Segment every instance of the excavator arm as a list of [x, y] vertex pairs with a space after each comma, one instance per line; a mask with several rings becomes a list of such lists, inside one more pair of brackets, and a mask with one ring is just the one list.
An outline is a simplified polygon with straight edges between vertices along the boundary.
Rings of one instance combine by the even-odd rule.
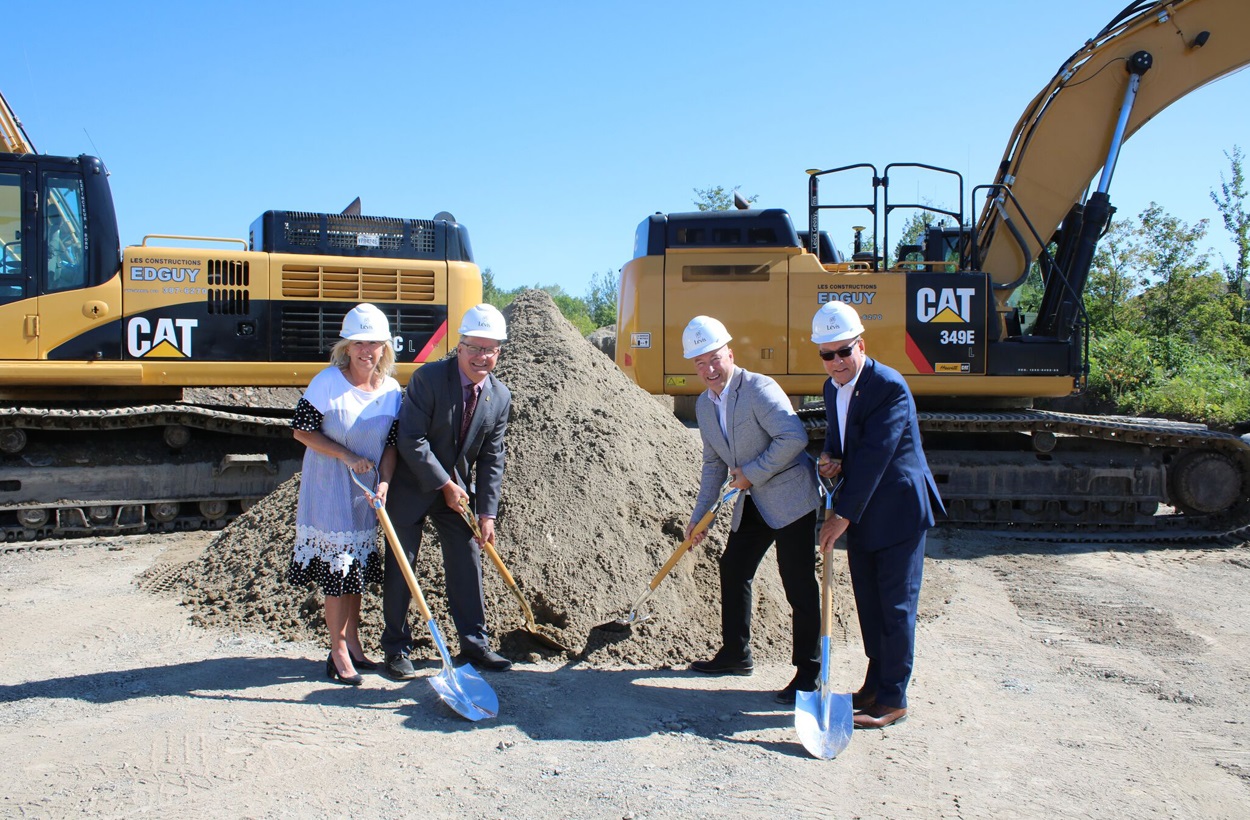
[[1075, 205], [1080, 205], [1097, 171], [1103, 170], [1099, 187], [1103, 200], [1120, 144], [1158, 113], [1183, 96], [1250, 63], [1250, 3], [1245, 0], [1171, 0], [1157, 3], [1140, 0], [1131, 4], [1063, 64], [1053, 79], [1030, 103], [1013, 132], [977, 226], [977, 250], [981, 268], [990, 274], [1000, 306], [1023, 279]]

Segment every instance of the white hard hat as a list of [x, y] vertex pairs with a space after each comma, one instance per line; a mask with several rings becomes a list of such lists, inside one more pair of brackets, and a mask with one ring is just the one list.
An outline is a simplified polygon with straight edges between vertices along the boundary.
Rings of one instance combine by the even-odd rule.
[[692, 359], [705, 353], [713, 351], [728, 344], [732, 338], [723, 324], [715, 318], [701, 315], [693, 318], [684, 330], [682, 338], [684, 359]]
[[507, 339], [505, 319], [501, 312], [492, 305], [483, 303], [470, 308], [465, 314], [458, 332], [462, 336], [472, 336], [495, 340], [503, 342]]
[[812, 322], [812, 342], [818, 344], [832, 343], [856, 338], [864, 333], [864, 328], [857, 310], [839, 300], [825, 303], [816, 313]]
[[374, 305], [365, 303], [359, 305], [348, 312], [344, 318], [340, 335], [344, 339], [355, 341], [391, 341], [391, 337], [388, 320], [383, 312]]

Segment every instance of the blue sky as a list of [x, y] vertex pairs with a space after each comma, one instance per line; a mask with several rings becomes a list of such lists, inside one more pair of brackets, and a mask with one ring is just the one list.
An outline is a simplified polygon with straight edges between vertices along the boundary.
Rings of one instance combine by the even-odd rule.
[[[583, 296], [592, 274], [617, 270], [630, 257], [636, 224], [653, 212], [693, 210], [694, 187], [738, 186], [761, 206], [785, 207], [803, 224], [807, 169], [856, 163], [924, 162], [961, 172], [968, 186], [988, 182], [1024, 107], [1063, 61], [1125, 6], [1126, 1], [889, 0], [875, 3], [702, 1], [381, 3], [91, 2], [44, 0], [32, 20], [59, 21], [53, 31], [15, 39], [0, 54], [0, 87], [40, 152], [101, 155], [110, 170], [123, 244], [136, 244], [149, 232], [245, 238], [250, 223], [267, 209], [337, 212], [360, 195], [365, 214], [425, 218], [446, 209], [468, 227], [479, 266], [492, 268], [500, 287], [556, 284]], [[1229, 167], [1223, 152], [1250, 145], [1250, 73], [1242, 72], [1183, 98], [1146, 125], [1124, 148], [1110, 193], [1121, 214], [1137, 214], [1153, 200], [1188, 223], [1209, 217], [1215, 262], [1232, 252], [1209, 196]], [[839, 244], [849, 245], [849, 229], [830, 225]], [[916, 184], [921, 201], [941, 196]]]

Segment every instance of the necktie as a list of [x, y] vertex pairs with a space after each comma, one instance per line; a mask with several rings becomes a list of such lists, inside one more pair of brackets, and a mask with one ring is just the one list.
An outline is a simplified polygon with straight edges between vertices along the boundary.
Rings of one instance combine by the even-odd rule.
[[477, 403], [480, 389], [480, 385], [472, 385], [468, 388], [463, 413], [459, 441], [463, 446]]

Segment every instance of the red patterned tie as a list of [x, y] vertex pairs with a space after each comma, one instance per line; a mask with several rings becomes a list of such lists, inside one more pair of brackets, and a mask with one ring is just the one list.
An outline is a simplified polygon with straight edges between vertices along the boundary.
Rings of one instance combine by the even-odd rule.
[[480, 385], [472, 385], [469, 389], [464, 408], [463, 413], [459, 440], [462, 445], [465, 441], [467, 434], [476, 406], [480, 389]]

